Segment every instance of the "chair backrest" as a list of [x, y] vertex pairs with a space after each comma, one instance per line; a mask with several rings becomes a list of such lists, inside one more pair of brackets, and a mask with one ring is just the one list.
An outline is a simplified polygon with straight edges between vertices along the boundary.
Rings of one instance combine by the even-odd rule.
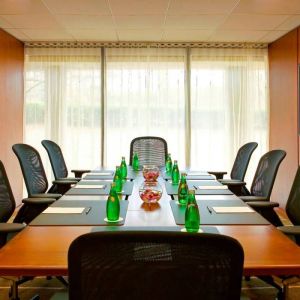
[[251, 158], [252, 154], [257, 147], [259, 145], [255, 142], [249, 142], [241, 147], [238, 152], [235, 159], [230, 175], [231, 179], [235, 179], [243, 181]]
[[146, 165], [156, 165], [160, 167], [165, 165], [166, 157], [168, 153], [167, 143], [164, 139], [160, 137], [148, 136], [144, 136], [142, 137], [138, 137], [132, 140], [130, 144], [130, 160], [129, 164], [132, 165], [134, 153], [138, 153], [139, 162], [141, 166]]
[[8, 180], [7, 174], [4, 166], [1, 160], [0, 163], [0, 222], [7, 222], [13, 213], [15, 209], [16, 206], [15, 201], [10, 184]]
[[120, 299], [124, 297], [128, 299], [186, 299], [218, 299], [229, 300], [240, 299], [241, 285], [244, 255], [241, 245], [235, 240], [227, 236], [211, 234], [186, 234], [179, 232], [156, 232], [121, 231], [117, 232], [96, 232], [83, 235], [74, 240], [69, 248], [68, 259], [69, 281], [69, 300], [98, 299]]
[[37, 150], [29, 145], [25, 144], [15, 144], [12, 148], [18, 159], [21, 167], [29, 198], [32, 195], [46, 192], [48, 187], [48, 183], [45, 171], [42, 162], [41, 158]]
[[287, 215], [292, 223], [295, 225], [300, 225], [300, 168], [299, 166], [293, 182], [291, 189], [286, 205], [286, 211]]
[[52, 168], [54, 175], [55, 179], [64, 178], [68, 176], [68, 172], [67, 168], [61, 149], [58, 144], [52, 141], [48, 140], [44, 140], [41, 142], [48, 154]]
[[286, 156], [286, 152], [282, 150], [272, 150], [263, 155], [260, 160], [257, 167], [251, 187], [251, 195], [265, 197], [269, 200], [275, 180], [279, 166], [282, 161]]

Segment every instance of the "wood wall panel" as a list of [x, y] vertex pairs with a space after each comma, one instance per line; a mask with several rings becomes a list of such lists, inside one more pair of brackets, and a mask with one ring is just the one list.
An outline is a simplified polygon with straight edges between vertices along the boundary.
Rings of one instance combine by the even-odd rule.
[[23, 180], [19, 164], [11, 148], [14, 143], [21, 142], [23, 141], [23, 117], [24, 81], [23, 77], [24, 69], [24, 47], [23, 43], [19, 41], [1, 29], [0, 30], [0, 144], [0, 158], [4, 163], [17, 203], [20, 203], [22, 195], [22, 190]]
[[282, 149], [286, 151], [287, 155], [280, 167], [271, 198], [280, 203], [284, 208], [298, 165], [298, 145], [297, 122], [298, 115], [297, 102], [297, 74], [298, 52], [298, 35], [297, 28], [269, 45], [269, 64], [270, 104], [270, 149]]

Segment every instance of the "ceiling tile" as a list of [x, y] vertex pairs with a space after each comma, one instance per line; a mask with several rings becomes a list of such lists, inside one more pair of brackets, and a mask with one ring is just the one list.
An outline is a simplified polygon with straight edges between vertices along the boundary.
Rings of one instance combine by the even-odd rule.
[[114, 24], [111, 16], [105, 16], [85, 15], [56, 15], [57, 20], [67, 29], [71, 28], [82, 29], [95, 29], [110, 28], [110, 29], [114, 28]]
[[298, 0], [240, 0], [239, 4], [236, 7], [233, 12], [234, 13], [239, 13], [260, 14], [296, 14], [300, 13], [300, 1]]
[[168, 12], [168, 15], [181, 15], [202, 14], [228, 14], [235, 6], [238, 2], [238, 0], [171, 0], [170, 5]]
[[40, 29], [23, 29], [25, 30], [21, 30], [32, 40], [37, 41], [60, 41], [64, 40], [69, 41], [74, 40], [74, 39], [71, 34], [70, 34], [63, 30]]
[[85, 40], [86, 41], [117, 41], [117, 38], [116, 31], [112, 30], [90, 29], [68, 29], [68, 33], [69, 31], [75, 39], [79, 41]]
[[242, 29], [249, 30], [272, 30], [274, 29], [285, 21], [288, 17], [287, 15], [261, 15], [245, 14], [242, 14], [238, 15], [230, 15], [226, 21], [221, 25], [221, 29], [224, 30], [244, 30]]
[[115, 16], [115, 20], [117, 28], [124, 29], [144, 29], [159, 28], [163, 27], [165, 17], [162, 15], [148, 15], [144, 16]]
[[158, 30], [118, 30], [117, 33], [118, 31], [119, 40], [122, 41], [161, 41], [162, 37], [162, 31]]
[[42, 2], [41, 0], [0, 0], [0, 10], [1, 14], [45, 14], [49, 13], [48, 9], [46, 7]]
[[276, 30], [291, 30], [299, 26], [300, 24], [300, 15], [293, 15], [295, 16], [291, 16], [287, 19], [280, 25], [277, 28], [276, 26]]
[[212, 30], [225, 20], [226, 16], [227, 15], [202, 15], [194, 16], [196, 15], [192, 15], [190, 16], [167, 16], [166, 21], [165, 27], [175, 29], [173, 28], [192, 29], [208, 29]]
[[34, 14], [36, 15], [31, 15], [25, 14], [27, 15], [1, 15], [0, 17], [1, 17], [11, 24], [14, 28], [20, 28], [33, 29], [37, 28], [41, 29], [42, 28], [55, 29], [60, 28], [60, 26], [54, 17], [49, 14], [50, 15], [42, 15]]
[[163, 40], [166, 41], [181, 41], [190, 42], [199, 41], [203, 41], [208, 39], [212, 32], [211, 30], [166, 30], [163, 36]]
[[110, 11], [109, 6], [107, 0], [51, 0], [43, 0], [52, 13], [57, 14], [80, 14], [103, 15], [110, 15]]
[[268, 33], [268, 31], [264, 31], [246, 30], [220, 30], [218, 31], [217, 31], [211, 36], [209, 40], [211, 41], [220, 42], [255, 42], [259, 41], [262, 37]]
[[13, 28], [13, 26], [8, 22], [4, 19], [0, 17], [0, 28], [4, 28], [2, 29], [9, 28]]
[[274, 31], [270, 31], [258, 41], [262, 42], [269, 43], [274, 41], [286, 34], [288, 31], [281, 30], [278, 30]]
[[169, 0], [129, 0], [123, 1], [125, 0], [109, 0], [113, 15], [138, 15], [161, 14], [165, 14], [166, 11], [168, 6]]
[[7, 32], [13, 36], [21, 41], [27, 41], [32, 40], [27, 36], [19, 29], [5, 29], [6, 33]]

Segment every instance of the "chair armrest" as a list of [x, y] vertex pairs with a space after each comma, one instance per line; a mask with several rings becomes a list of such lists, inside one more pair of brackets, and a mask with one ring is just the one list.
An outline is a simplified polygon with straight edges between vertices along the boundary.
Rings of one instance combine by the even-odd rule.
[[68, 185], [77, 184], [78, 182], [78, 181], [74, 179], [70, 180], [71, 179], [59, 179], [52, 181], [53, 184], [60, 185]]
[[63, 196], [61, 195], [63, 194], [50, 193], [47, 193], [43, 194], [33, 194], [28, 197], [31, 198], [47, 198], [58, 199]]
[[227, 172], [223, 171], [208, 171], [208, 173], [215, 176], [217, 180], [220, 179], [222, 179], [225, 174], [227, 174]]
[[276, 207], [279, 207], [279, 203], [275, 202], [265, 201], [249, 201], [251, 202], [247, 202], [247, 203], [250, 207], [260, 209], [258, 210], [267, 209], [272, 209]]
[[75, 181], [79, 182], [82, 178], [74, 177], [64, 177], [66, 178], [61, 178], [55, 179], [61, 181], [68, 180]]
[[53, 198], [26, 198], [21, 201], [25, 204], [36, 205], [41, 205], [48, 204], [48, 205], [53, 203], [57, 200]]
[[256, 201], [254, 202], [262, 201], [266, 201], [264, 202], [268, 201], [268, 198], [267, 197], [253, 196], [240, 196], [240, 199], [244, 201], [245, 202], [251, 202]]
[[233, 180], [227, 179], [229, 180], [220, 180], [220, 183], [224, 184], [222, 185], [233, 186], [237, 186], [242, 187], [246, 185], [246, 182], [237, 180]]
[[26, 225], [25, 224], [15, 223], [0, 223], [0, 233], [7, 233], [18, 232], [25, 228]]
[[276, 228], [282, 232], [287, 235], [300, 236], [300, 226], [280, 226]]
[[73, 172], [75, 176], [76, 177], [81, 178], [84, 173], [88, 173], [91, 171], [89, 170], [74, 170], [76, 169], [70, 171]]

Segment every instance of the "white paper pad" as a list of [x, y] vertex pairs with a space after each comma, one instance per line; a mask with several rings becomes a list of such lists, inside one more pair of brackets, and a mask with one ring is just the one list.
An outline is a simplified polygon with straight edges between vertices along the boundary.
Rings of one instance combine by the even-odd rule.
[[249, 207], [245, 206], [241, 206], [243, 207], [212, 207], [213, 210], [217, 213], [252, 213], [255, 211]]
[[85, 207], [49, 207], [42, 212], [42, 213], [49, 214], [81, 214], [85, 209]]
[[226, 190], [229, 188], [225, 185], [217, 186], [209, 185], [211, 186], [206, 186], [200, 185], [202, 186], [198, 186], [197, 189], [202, 190]]
[[91, 175], [94, 176], [109, 176], [114, 174], [111, 172], [90, 172], [85, 175], [87, 176]]
[[82, 184], [80, 185], [81, 184], [77, 185], [73, 188], [82, 189], [103, 189], [107, 186], [105, 185], [84, 185]]
[[98, 180], [86, 179], [82, 179], [81, 182], [89, 182], [87, 183], [92, 185], [96, 184], [99, 184], [103, 182], [111, 182], [114, 180], [112, 179], [104, 179]]

